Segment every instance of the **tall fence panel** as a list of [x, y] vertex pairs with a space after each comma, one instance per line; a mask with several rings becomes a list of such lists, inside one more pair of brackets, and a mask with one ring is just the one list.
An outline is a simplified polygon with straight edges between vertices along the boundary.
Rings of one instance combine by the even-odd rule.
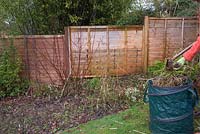
[[154, 64], [158, 60], [162, 61], [166, 58], [171, 57], [177, 52], [189, 45], [196, 40], [198, 32], [198, 23], [197, 18], [160, 18], [146, 17], [145, 26], [146, 27], [145, 31], [147, 32], [146, 41], [145, 45], [148, 47], [148, 57], [147, 64], [150, 65]]
[[0, 54], [3, 50], [4, 49], [8, 47], [8, 46], [12, 44], [13, 45], [14, 45], [17, 50], [17, 52], [18, 56], [22, 59], [23, 63], [22, 65], [23, 71], [22, 73], [21, 71], [21, 75], [26, 76], [28, 79], [29, 77], [28, 67], [29, 67], [27, 59], [26, 60], [27, 51], [24, 38], [23, 37], [23, 36], [20, 37], [10, 38], [6, 37], [2, 37], [0, 40], [0, 51], [1, 49]]
[[23, 62], [23, 70], [22, 75], [33, 81], [35, 81], [39, 83], [46, 83], [59, 85], [64, 83], [66, 77], [67, 79], [69, 72], [69, 65], [70, 64], [66, 63], [67, 59], [64, 55], [66, 55], [67, 52], [64, 43], [64, 35], [40, 35], [35, 35], [33, 36], [19, 36], [12, 39], [11, 39], [5, 38], [2, 40], [0, 46], [4, 45], [2, 44], [9, 45], [13, 39], [13, 44], [17, 49], [19, 53], [19, 56], [22, 58]]
[[67, 68], [66, 69], [65, 63], [67, 59], [64, 58], [64, 54], [67, 52], [64, 52], [64, 36], [62, 35], [55, 35], [57, 36], [51, 35], [47, 35], [49, 36], [30, 36], [26, 37], [27, 43], [27, 47], [28, 53], [27, 57], [29, 62], [29, 67], [30, 79], [31, 79], [38, 82], [56, 84], [63, 84], [66, 77], [65, 73]]
[[137, 73], [141, 73], [143, 70], [143, 26], [127, 26], [123, 27], [117, 26], [97, 26], [93, 27], [91, 26], [89, 27], [69, 27], [70, 39], [70, 43], [71, 65], [71, 72], [72, 76], [81, 77], [101, 76], [110, 75], [124, 75]]

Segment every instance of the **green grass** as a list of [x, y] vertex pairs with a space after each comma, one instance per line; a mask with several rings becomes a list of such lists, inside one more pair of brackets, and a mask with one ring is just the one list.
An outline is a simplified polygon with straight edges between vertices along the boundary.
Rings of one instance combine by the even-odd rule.
[[75, 128], [62, 132], [62, 134], [149, 134], [148, 123], [149, 122], [148, 117], [148, 105], [146, 104], [136, 104], [136, 105], [132, 107], [132, 108], [122, 112], [117, 113], [119, 114], [110, 115], [98, 120], [91, 121], [85, 124], [83, 124]]

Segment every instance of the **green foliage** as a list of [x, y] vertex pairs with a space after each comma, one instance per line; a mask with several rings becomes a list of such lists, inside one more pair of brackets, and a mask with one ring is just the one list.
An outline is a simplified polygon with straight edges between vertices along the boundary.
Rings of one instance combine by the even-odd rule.
[[[126, 10], [129, 5], [131, 0], [84, 0], [47, 0], [49, 1], [41, 0], [0, 0], [0, 11], [3, 11], [0, 15], [0, 22], [3, 26], [2, 27], [6, 25], [7, 29], [11, 31], [16, 34], [55, 34], [64, 33], [64, 27], [74, 25], [98, 25], [115, 24], [117, 20], [121, 18], [122, 13]], [[7, 22], [5, 25], [5, 21]]]
[[154, 65], [150, 66], [148, 69], [148, 73], [151, 75], [158, 75], [162, 72], [164, 71], [165, 67], [165, 63], [161, 61], [156, 61]]
[[163, 17], [168, 17], [179, 16], [183, 17], [192, 16], [196, 15], [197, 13], [198, 4], [197, 3], [192, 1], [193, 0], [146, 0], [142, 1], [132, 0], [130, 3], [131, 6], [128, 6], [126, 12], [123, 12], [121, 18], [117, 22], [118, 25], [133, 25], [131, 24], [137, 25], [144, 24], [144, 16]]
[[183, 67], [178, 70], [170, 71], [165, 70], [165, 63], [160, 61], [156, 61], [158, 62], [155, 62], [155, 64], [149, 67], [148, 70], [149, 75], [158, 76], [163, 76], [167, 77], [172, 76], [177, 76], [182, 75], [186, 76], [191, 79], [194, 80], [199, 74], [200, 66], [200, 62], [195, 62], [197, 61], [191, 62], [187, 62]]
[[16, 50], [16, 49], [12, 44], [8, 47], [4, 47], [4, 48], [0, 56], [0, 98], [10, 96], [15, 96], [20, 94], [24, 92], [28, 85], [27, 81], [21, 79], [19, 75], [19, 74], [21, 71], [21, 60], [18, 56]]
[[200, 63], [195, 63], [197, 64], [192, 63], [188, 63], [187, 65], [182, 68], [179, 72], [180, 73], [182, 73], [186, 75], [193, 80], [197, 78], [198, 75], [199, 77]]
[[143, 90], [145, 83], [145, 81], [141, 81], [137, 79], [143, 77], [142, 75], [133, 75], [135, 76], [116, 77], [97, 78], [87, 79], [85, 83], [84, 81], [83, 87], [82, 89], [86, 90], [86, 92], [90, 94], [90, 95], [87, 97], [93, 101], [98, 103], [98, 105], [102, 105], [102, 104], [106, 106], [105, 104], [110, 104], [115, 105], [118, 103], [120, 103], [125, 106], [129, 106], [137, 102], [138, 102], [142, 101], [143, 97]]
[[147, 5], [142, 1], [131, 0], [129, 8], [128, 6], [125, 13], [124, 11], [121, 17], [117, 22], [118, 25], [139, 25], [144, 24], [144, 17], [147, 16], [155, 16], [155, 14], [150, 3], [148, 4], [149, 1], [146, 1]]
[[59, 87], [58, 86], [49, 84], [50, 85], [44, 84], [39, 84], [34, 82], [30, 84], [32, 85], [31, 86], [35, 88], [31, 91], [31, 95], [34, 97], [47, 97], [52, 99], [56, 99], [59, 98], [59, 97], [61, 93], [61, 91]]
[[198, 4], [196, 2], [192, 2], [192, 0], [145, 0], [141, 1], [137, 0], [77, 0], [47, 0], [49, 1], [41, 0], [0, 0], [0, 27], [1, 31], [11, 34], [57, 34], [64, 33], [64, 27], [74, 25], [132, 25], [136, 25], [143, 24], [144, 16], [168, 17], [171, 16], [191, 16], [196, 15], [196, 9], [198, 8]]
[[85, 86], [92, 90], [100, 89], [101, 85], [101, 81], [100, 78], [91, 78], [93, 79], [88, 79], [85, 85], [87, 85]]
[[180, 16], [184, 17], [188, 16], [192, 16], [196, 15], [196, 12], [198, 8], [198, 4], [192, 0], [153, 0], [153, 4], [155, 8], [155, 12], [156, 16], [160, 17], [175, 16]]
[[118, 25], [139, 25], [144, 24], [144, 17], [147, 16], [154, 16], [152, 11], [143, 9], [144, 10], [135, 10], [127, 14], [124, 14], [117, 22]]
[[194, 2], [191, 0], [177, 0], [176, 5], [177, 3], [177, 9], [175, 11], [174, 16], [182, 16], [180, 17], [192, 16], [197, 15], [197, 12], [199, 5], [198, 3]]

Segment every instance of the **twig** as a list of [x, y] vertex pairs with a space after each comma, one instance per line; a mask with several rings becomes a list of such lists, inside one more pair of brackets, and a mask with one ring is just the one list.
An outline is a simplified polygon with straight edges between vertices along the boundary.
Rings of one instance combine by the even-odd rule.
[[115, 130], [119, 128], [117, 128], [108, 128], [111, 130]]
[[146, 134], [146, 133], [135, 130], [132, 131], [142, 134]]
[[112, 120], [113, 122], [123, 125], [123, 123], [115, 120]]

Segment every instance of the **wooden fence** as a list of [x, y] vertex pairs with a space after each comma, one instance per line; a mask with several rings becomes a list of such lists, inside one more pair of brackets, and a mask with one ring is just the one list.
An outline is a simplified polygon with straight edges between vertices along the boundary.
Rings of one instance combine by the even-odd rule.
[[112, 75], [124, 75], [143, 72], [143, 26], [127, 26], [123, 27], [117, 26], [97, 26], [93, 27], [70, 27], [66, 29], [66, 33], [67, 33], [69, 41], [71, 58], [71, 70], [72, 76], [84, 76], [84, 77]]
[[145, 20], [145, 44], [146, 48], [145, 52], [146, 56], [146, 60], [145, 61], [147, 66], [154, 64], [158, 60], [162, 61], [166, 58], [171, 57], [177, 52], [189, 45], [197, 39], [199, 23], [198, 24], [197, 18], [160, 18], [146, 17]]
[[[146, 72], [148, 67], [159, 60], [163, 60], [168, 57], [172, 57], [177, 52], [196, 40], [199, 26], [197, 18], [159, 18], [145, 17], [145, 26], [97, 26], [67, 27], [65, 29], [65, 35], [47, 35], [21, 36], [13, 38], [14, 44], [19, 51], [24, 63], [24, 76], [30, 79], [38, 82], [56, 84], [63, 84], [66, 78], [70, 76], [75, 77], [88, 77], [114, 75], [125, 75]], [[0, 46], [9, 44], [9, 40], [4, 37], [0, 44]]]
[[22, 59], [24, 64], [23, 69], [23, 73], [22, 75], [31, 80], [35, 81], [39, 83], [49, 83], [58, 85], [63, 84], [66, 77], [68, 77], [69, 71], [69, 63], [67, 59], [68, 59], [66, 48], [64, 44], [64, 35], [44, 35], [46, 36], [40, 35], [36, 35], [34, 36], [19, 36], [12, 39], [4, 38], [1, 42], [2, 45], [6, 45], [10, 44], [10, 41], [13, 40], [13, 42], [17, 49], [18, 49], [19, 55]]

